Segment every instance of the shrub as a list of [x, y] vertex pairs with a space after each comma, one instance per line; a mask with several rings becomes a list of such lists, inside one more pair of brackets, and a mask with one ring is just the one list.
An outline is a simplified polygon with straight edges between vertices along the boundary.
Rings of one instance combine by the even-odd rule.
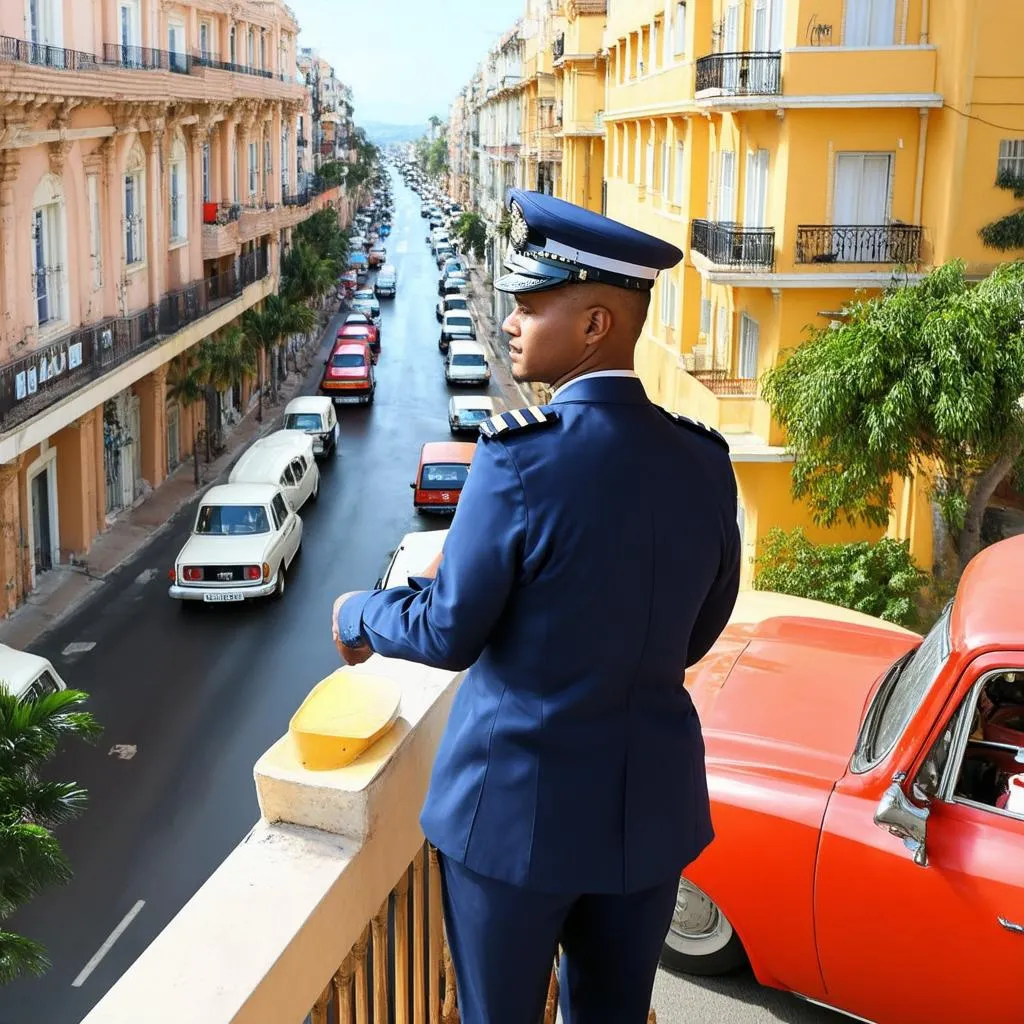
[[865, 541], [841, 544], [816, 545], [809, 541], [801, 528], [788, 532], [776, 528], [769, 532], [755, 566], [754, 589], [772, 591], [831, 603], [906, 626], [913, 625], [917, 617], [916, 597], [929, 580], [929, 576], [916, 565], [910, 555], [908, 542], [886, 538], [874, 543]]

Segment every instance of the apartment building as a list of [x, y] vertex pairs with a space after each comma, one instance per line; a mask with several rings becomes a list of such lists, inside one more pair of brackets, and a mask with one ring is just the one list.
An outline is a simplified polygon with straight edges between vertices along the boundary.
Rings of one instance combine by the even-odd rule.
[[471, 114], [469, 104], [470, 85], [466, 85], [459, 93], [451, 105], [449, 112], [447, 138], [448, 147], [449, 193], [454, 200], [466, 206], [470, 204], [470, 194], [471, 168], [473, 153], [473, 142], [470, 122]]
[[556, 40], [565, 28], [561, 0], [526, 0], [523, 28], [523, 79], [520, 94], [522, 131], [519, 180], [523, 187], [553, 195], [561, 190], [562, 143], [558, 136], [556, 78], [553, 70]]
[[[275, 289], [279, 253], [295, 225], [336, 197], [297, 187], [299, 119], [308, 116], [308, 93], [295, 77], [296, 20], [284, 3], [242, 0], [229, 6], [213, 0], [104, 0], [72, 7], [59, 0], [30, 0], [0, 7], [0, 292], [3, 311], [0, 336], [0, 615], [14, 608], [52, 566], [84, 555], [111, 518], [159, 484], [190, 450], [202, 420], [202, 408], [167, 399], [176, 368], [190, 348], [231, 324]], [[244, 411], [251, 382], [240, 380], [227, 392], [226, 408]]]
[[[995, 186], [997, 175], [1019, 175], [1024, 167], [1024, 68], [1006, 41], [1024, 28], [1024, 11], [971, 0], [953, 6], [921, 0], [689, 0], [612, 0], [607, 21], [607, 214], [674, 241], [687, 252], [684, 264], [660, 277], [638, 356], [639, 369], [653, 400], [716, 426], [729, 438], [740, 491], [747, 579], [761, 538], [769, 528], [802, 526], [819, 542], [877, 535], [860, 528], [818, 529], [790, 494], [790, 465], [781, 431], [758, 393], [758, 377], [805, 337], [805, 329], [841, 319], [843, 306], [857, 295], [876, 295], [893, 281], [914, 281], [931, 267], [959, 256], [981, 274], [1005, 257], [983, 246], [977, 230], [1014, 209], [1013, 194]], [[892, 532], [908, 539], [923, 565], [931, 562], [931, 518], [922, 486], [903, 487]]]
[[349, 159], [353, 126], [352, 89], [338, 78], [333, 67], [315, 49], [304, 47], [299, 50], [297, 58], [299, 75], [310, 94], [310, 122], [299, 125], [303, 131], [300, 153], [304, 161], [303, 170], [313, 174], [326, 162]]
[[555, 94], [555, 136], [562, 146], [561, 169], [555, 194], [562, 199], [601, 213], [604, 206], [604, 159], [605, 143], [604, 114], [606, 54], [602, 47], [607, 8], [607, 0], [574, 0], [564, 6], [564, 18], [552, 27], [552, 64]]

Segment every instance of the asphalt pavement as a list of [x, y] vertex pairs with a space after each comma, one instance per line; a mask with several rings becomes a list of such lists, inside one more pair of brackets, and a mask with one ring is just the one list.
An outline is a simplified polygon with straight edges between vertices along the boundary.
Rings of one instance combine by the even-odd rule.
[[[44, 943], [54, 964], [47, 976], [0, 989], [0, 1024], [74, 1024], [82, 1018], [202, 884], [259, 817], [251, 766], [286, 729], [290, 717], [310, 688], [339, 665], [328, 621], [333, 601], [343, 591], [371, 588], [404, 533], [446, 525], [413, 513], [410, 487], [423, 441], [448, 439], [447, 402], [435, 316], [437, 269], [424, 242], [426, 230], [416, 195], [396, 178], [394, 231], [387, 242], [390, 260], [398, 267], [398, 297], [382, 302], [382, 346], [375, 403], [369, 407], [339, 407], [342, 436], [339, 455], [324, 467], [319, 500], [303, 509], [304, 543], [282, 602], [201, 607], [189, 615], [167, 596], [167, 571], [190, 528], [195, 505], [186, 506], [152, 544], [116, 573], [91, 601], [32, 648], [52, 660], [69, 685], [88, 691], [90, 709], [104, 727], [103, 739], [94, 747], [75, 744], [54, 766], [57, 777], [77, 780], [88, 788], [91, 804], [83, 818], [61, 829], [60, 838], [76, 873], [69, 885], [46, 892], [8, 922], [12, 929]], [[786, 1021], [798, 1024], [838, 1019], [739, 979], [699, 985], [661, 973], [655, 995], [660, 1020]], [[497, 372], [490, 392], [512, 391], [506, 373]], [[317, 362], [304, 391], [314, 392], [320, 370]], [[323, 357], [333, 330], [324, 335]]]

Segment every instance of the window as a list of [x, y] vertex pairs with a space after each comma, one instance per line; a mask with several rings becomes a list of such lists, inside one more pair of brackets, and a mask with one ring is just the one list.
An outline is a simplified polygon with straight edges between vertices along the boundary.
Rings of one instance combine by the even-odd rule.
[[199, 46], [201, 57], [209, 60], [211, 48], [211, 27], [209, 22], [200, 22], [199, 27]]
[[229, 62], [235, 65], [237, 54], [237, 35], [236, 28], [233, 24], [229, 31]]
[[33, 267], [33, 290], [35, 297], [37, 320], [39, 326], [62, 321], [65, 317], [64, 310], [64, 269], [62, 258], [63, 195], [55, 181], [52, 190], [48, 188], [42, 204], [34, 207], [32, 223]]
[[238, 203], [238, 156], [237, 147], [231, 146], [231, 175], [232, 201]]
[[288, 520], [288, 511], [283, 498], [281, 494], [276, 494], [273, 499], [272, 506], [281, 526]]
[[714, 360], [716, 366], [723, 368], [728, 366], [730, 361], [731, 337], [731, 323], [728, 308], [724, 306], [717, 306], [716, 328], [714, 340]]
[[685, 54], [686, 40], [686, 0], [679, 0], [675, 6], [672, 28], [672, 37], [673, 53], [678, 56]]
[[266, 58], [266, 39], [265, 30], [261, 29], [260, 34], [260, 68], [266, 68], [267, 63]]
[[209, 143], [203, 143], [201, 147], [202, 196], [204, 202], [210, 202], [210, 147]]
[[721, 151], [720, 156], [720, 175], [718, 201], [718, 213], [717, 218], [719, 222], [730, 222], [734, 219], [735, 203], [735, 184], [736, 154], [732, 151]]
[[125, 261], [128, 266], [144, 263], [143, 183], [143, 175], [141, 171], [126, 174], [124, 181], [125, 247]]
[[171, 148], [171, 154], [169, 164], [169, 176], [170, 238], [172, 242], [180, 242], [187, 238], [188, 209], [187, 204], [186, 152], [183, 140], [180, 136], [175, 138]]
[[49, 670], [43, 670], [35, 680], [29, 685], [21, 699], [25, 701], [37, 701], [60, 690], [59, 685]]
[[168, 53], [170, 70], [182, 73], [187, 72], [187, 63], [185, 51], [185, 26], [182, 22], [169, 21], [168, 26]]
[[663, 325], [671, 327], [674, 323], [677, 304], [677, 286], [675, 281], [671, 276], [663, 275], [661, 282], [661, 301], [660, 318]]
[[653, 190], [655, 182], [655, 150], [653, 138], [648, 140], [645, 147], [645, 162], [643, 183], [648, 190]]
[[747, 152], [744, 215], [744, 227], [761, 228], [766, 226], [769, 153], [766, 149]]
[[699, 330], [701, 334], [708, 335], [711, 329], [712, 317], [712, 304], [710, 298], [702, 298], [701, 302], [700, 319], [700, 325]]
[[135, 56], [124, 48], [135, 47], [139, 45], [141, 34], [141, 21], [138, 0], [120, 0], [118, 11], [118, 24], [119, 40], [123, 49], [121, 64], [129, 64], [135, 61]]
[[264, 141], [264, 173], [268, 178], [272, 172], [272, 160], [271, 155], [272, 153], [271, 142], [268, 136]]
[[759, 339], [759, 323], [745, 314], [741, 316], [738, 376], [744, 379], [753, 379], [757, 378]]
[[673, 201], [678, 205], [682, 205], [684, 190], [685, 156], [684, 142], [677, 142], [675, 149], [675, 159], [673, 189]]
[[892, 46], [895, 36], [896, 0], [846, 0], [843, 36], [843, 45], [847, 47], [869, 47]]
[[248, 32], [248, 40], [247, 57], [249, 66], [251, 67], [255, 66], [256, 53], [255, 48], [255, 32], [251, 27]]
[[660, 149], [661, 174], [660, 187], [661, 194], [667, 199], [669, 195], [670, 172], [669, 157], [670, 151], [668, 142], [662, 142]]
[[659, 36], [660, 22], [656, 20], [652, 23], [650, 36], [649, 59], [649, 70], [653, 71], [660, 65]]
[[[32, 43], [43, 44], [58, 47], [62, 45], [61, 21], [60, 12], [62, 5], [54, 0], [28, 0], [28, 38]], [[42, 52], [38, 55], [31, 53], [30, 60], [51, 62], [55, 55]]]
[[89, 246], [92, 269], [92, 278], [93, 290], [98, 290], [103, 284], [102, 266], [102, 233], [99, 194], [99, 174], [88, 174], [86, 180], [89, 223]]
[[258, 178], [257, 145], [255, 142], [250, 142], [248, 146], [248, 190], [251, 196], [255, 196], [258, 189]]
[[755, 0], [752, 47], [755, 52], [778, 51], [782, 50], [783, 14], [783, 0]]
[[1000, 180], [1009, 179], [1017, 181], [1024, 178], [1024, 139], [1000, 140], [997, 174]]
[[265, 508], [259, 505], [202, 505], [198, 513], [194, 533], [208, 535], [236, 536], [261, 534], [269, 532], [269, 526]]

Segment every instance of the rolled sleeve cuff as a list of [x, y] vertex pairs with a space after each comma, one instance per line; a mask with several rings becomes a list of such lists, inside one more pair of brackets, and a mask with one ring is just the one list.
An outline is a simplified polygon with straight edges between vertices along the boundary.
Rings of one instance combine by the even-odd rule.
[[370, 598], [374, 596], [374, 591], [365, 591], [357, 594], [349, 598], [342, 606], [338, 614], [338, 632], [342, 643], [349, 647], [357, 647], [370, 643], [363, 630], [362, 620], [364, 607]]

